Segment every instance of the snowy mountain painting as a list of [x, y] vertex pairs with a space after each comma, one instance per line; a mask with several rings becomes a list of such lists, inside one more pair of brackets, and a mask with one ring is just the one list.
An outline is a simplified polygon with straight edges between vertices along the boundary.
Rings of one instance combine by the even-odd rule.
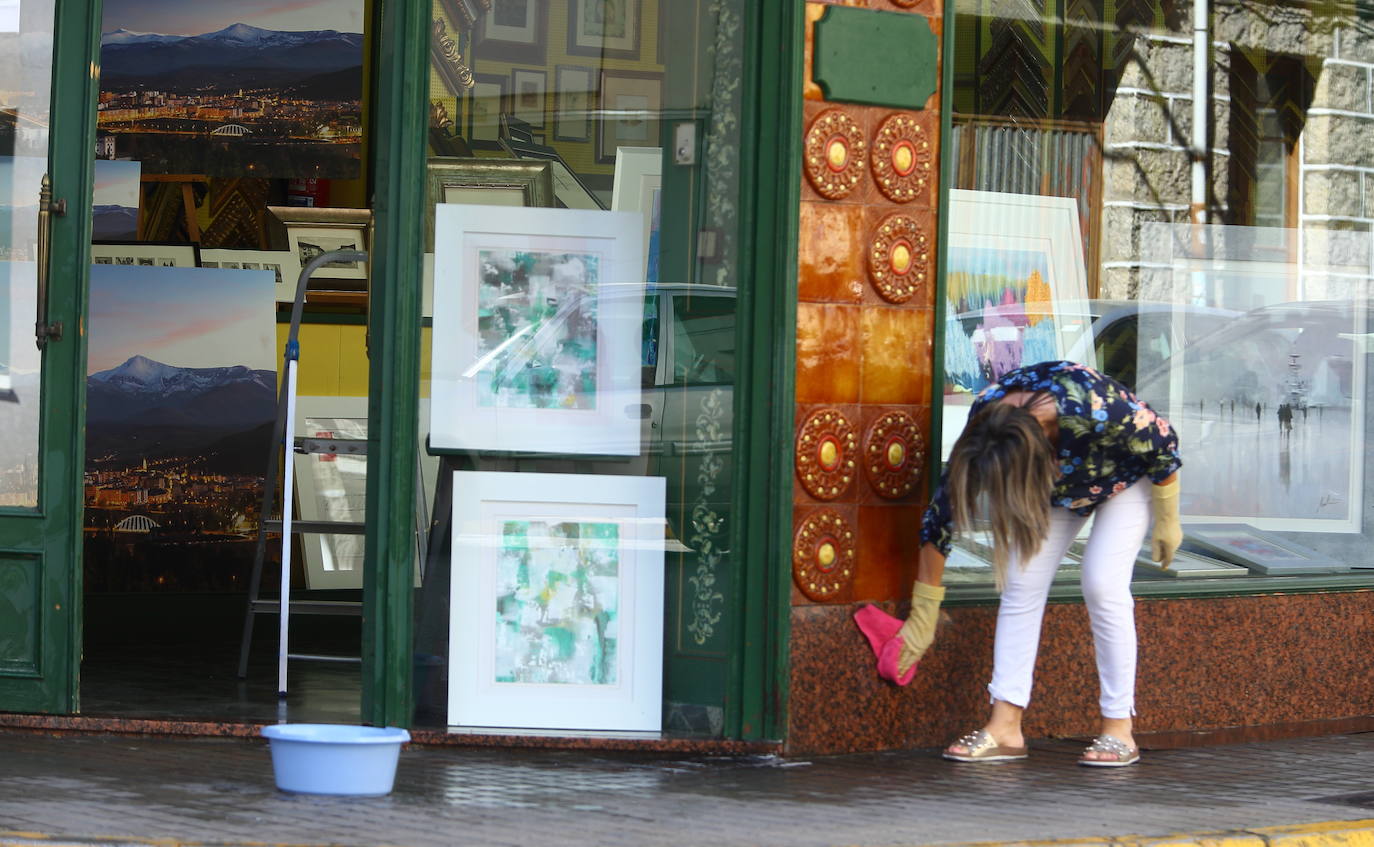
[[363, 0], [301, 0], [285, 4], [260, 0], [226, 0], [216, 3], [187, 3], [182, 0], [111, 0], [104, 4], [101, 53], [101, 101], [97, 118], [102, 132], [115, 136], [116, 157], [139, 160], [146, 173], [208, 173], [227, 176], [353, 178], [360, 167], [363, 40]]
[[[97, 562], [111, 552], [100, 545], [127, 518], [141, 515], [157, 527], [144, 540], [156, 545], [217, 544], [233, 547], [231, 583], [245, 565], [240, 547], [256, 530], [276, 405], [274, 275], [267, 271], [96, 265], [91, 267], [91, 308], [87, 387], [87, 452], [85, 497], [90, 559]], [[156, 577], [182, 588], [208, 585], [179, 573], [165, 572], [158, 566]], [[111, 589], [139, 587], [112, 583]]]
[[95, 164], [93, 239], [100, 241], [129, 241], [136, 239], [140, 199], [140, 162], [125, 160], [98, 160]]

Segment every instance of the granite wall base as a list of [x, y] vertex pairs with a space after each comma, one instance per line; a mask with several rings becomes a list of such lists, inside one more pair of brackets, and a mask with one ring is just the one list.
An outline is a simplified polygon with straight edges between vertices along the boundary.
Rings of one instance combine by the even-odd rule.
[[[1138, 599], [1136, 607], [1139, 648], [1136, 730], [1141, 735], [1297, 724], [1374, 715], [1374, 687], [1369, 684], [1374, 652], [1374, 591], [1346, 593], [1187, 599]], [[794, 606], [791, 615], [791, 687], [786, 752], [792, 756], [941, 746], [984, 723], [986, 717], [996, 606], [956, 607], [946, 609], [935, 644], [910, 685], [901, 689], [877, 678], [872, 653], [850, 617], [860, 604]], [[1087, 613], [1082, 603], [1050, 604], [1045, 617], [1032, 700], [1024, 719], [1029, 738], [1089, 736], [1097, 730], [1097, 679]], [[892, 614], [905, 614], [905, 606], [882, 604]]]

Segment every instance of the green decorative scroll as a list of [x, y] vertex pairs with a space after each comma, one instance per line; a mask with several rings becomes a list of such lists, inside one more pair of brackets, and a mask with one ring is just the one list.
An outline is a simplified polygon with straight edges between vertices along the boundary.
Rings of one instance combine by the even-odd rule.
[[853, 7], [830, 6], [814, 26], [813, 78], [829, 101], [856, 103], [911, 110], [921, 110], [937, 87], [938, 42], [927, 18], [917, 14], [877, 11]]

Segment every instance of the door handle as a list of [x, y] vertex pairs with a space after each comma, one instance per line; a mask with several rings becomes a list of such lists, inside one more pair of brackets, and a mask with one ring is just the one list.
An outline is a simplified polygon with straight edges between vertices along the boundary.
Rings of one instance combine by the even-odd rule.
[[38, 218], [37, 241], [37, 317], [35, 326], [36, 344], [39, 350], [44, 350], [50, 340], [54, 341], [61, 340], [64, 326], [60, 321], [51, 323], [47, 322], [47, 306], [50, 262], [51, 256], [51, 228], [53, 215], [65, 215], [66, 203], [61, 199], [53, 201], [50, 175], [44, 174], [41, 185]]

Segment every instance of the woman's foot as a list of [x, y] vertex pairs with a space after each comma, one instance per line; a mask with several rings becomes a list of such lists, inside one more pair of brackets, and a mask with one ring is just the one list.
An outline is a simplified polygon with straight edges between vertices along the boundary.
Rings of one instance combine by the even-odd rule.
[[[1000, 700], [994, 701], [991, 719], [982, 729], [964, 736], [947, 747], [944, 752], [945, 758], [962, 761], [988, 760], [990, 756], [1000, 755], [1004, 758], [1025, 758], [1025, 741], [1021, 728], [1022, 708]], [[1003, 754], [987, 752], [993, 748], [998, 748]]]
[[[1080, 760], [1084, 764], [1100, 763], [1108, 766], [1132, 763], [1140, 757], [1132, 732], [1132, 720], [1128, 718], [1107, 718], [1103, 717], [1099, 737], [1084, 753]], [[1119, 744], [1102, 743], [1104, 737]]]

